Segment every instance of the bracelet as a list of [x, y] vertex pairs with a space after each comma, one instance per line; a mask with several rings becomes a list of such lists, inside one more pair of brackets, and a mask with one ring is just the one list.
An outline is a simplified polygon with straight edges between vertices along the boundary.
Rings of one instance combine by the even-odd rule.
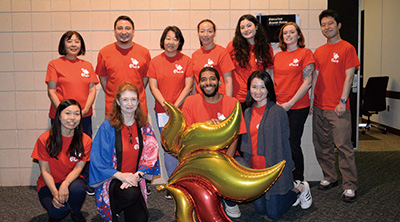
[[135, 173], [137, 174], [139, 178], [138, 181], [140, 181], [141, 180], [143, 176], [138, 172]]

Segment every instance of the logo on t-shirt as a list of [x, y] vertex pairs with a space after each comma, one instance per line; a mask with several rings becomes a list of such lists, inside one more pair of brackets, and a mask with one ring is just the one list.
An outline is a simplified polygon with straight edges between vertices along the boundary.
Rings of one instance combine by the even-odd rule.
[[175, 68], [176, 67], [174, 71], [172, 72], [175, 73], [183, 73], [184, 71], [183, 72], [183, 67], [180, 65], [179, 64], [175, 64]]
[[82, 77], [86, 77], [89, 78], [90, 77], [89, 72], [87, 69], [81, 68], [82, 72], [81, 75]]
[[333, 53], [333, 59], [332, 57], [331, 62], [338, 63], [339, 63], [339, 55], [337, 53]]
[[293, 62], [288, 65], [290, 66], [295, 66], [295, 67], [299, 66], [299, 61], [296, 57], [294, 60], [293, 58]]
[[214, 60], [209, 59], [208, 60], [207, 64], [204, 65], [204, 67], [213, 67], [214, 62], [212, 61]]
[[135, 151], [136, 150], [139, 150], [139, 141], [138, 137], [135, 137], [136, 143], [134, 146]]
[[222, 121], [226, 119], [226, 116], [225, 118], [224, 114], [218, 112], [217, 115], [218, 120]]
[[[69, 162], [78, 162], [79, 160], [79, 159], [73, 156], [70, 156], [69, 160], [71, 161]], [[80, 154], [79, 152], [78, 157], [81, 157], [81, 153]]]
[[133, 63], [129, 64], [129, 68], [138, 69], [140, 68], [139, 63], [139, 61], [133, 58], [131, 58], [131, 62]]
[[259, 124], [258, 125], [257, 123], [256, 128], [259, 129]]

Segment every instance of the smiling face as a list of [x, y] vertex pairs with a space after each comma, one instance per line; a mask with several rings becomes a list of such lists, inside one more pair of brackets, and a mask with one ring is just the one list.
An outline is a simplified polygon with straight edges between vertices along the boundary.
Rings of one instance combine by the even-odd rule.
[[287, 25], [283, 30], [282, 35], [283, 33], [283, 38], [284, 42], [288, 47], [291, 46], [296, 45], [297, 47], [299, 36], [299, 35], [297, 31], [295, 26], [293, 25]]
[[65, 43], [64, 41], [66, 56], [70, 59], [76, 59], [81, 49], [81, 42], [77, 35], [73, 34], [70, 39], [65, 39]]
[[180, 42], [179, 39], [177, 39], [175, 32], [169, 30], [165, 38], [164, 42], [164, 46], [166, 54], [171, 57], [176, 55], [179, 45]]
[[198, 34], [199, 38], [203, 45], [203, 47], [208, 46], [212, 46], [214, 45], [215, 29], [213, 25], [209, 22], [206, 21], [206, 22], [201, 23], [199, 26]]
[[117, 103], [120, 107], [121, 108], [121, 112], [124, 116], [127, 115], [134, 115], [139, 104], [138, 97], [137, 93], [133, 91], [123, 91], [125, 92], [121, 92], [121, 96], [120, 97], [117, 101]]
[[81, 120], [81, 112], [78, 106], [76, 105], [70, 105], [63, 110], [61, 111], [59, 119], [60, 119], [61, 125], [61, 130], [63, 135], [67, 135], [76, 128], [79, 124]]
[[240, 30], [241, 34], [250, 44], [254, 44], [254, 40], [257, 30], [257, 28], [254, 23], [246, 19], [245, 19], [240, 22]]
[[340, 38], [339, 35], [339, 30], [341, 27], [341, 23], [337, 24], [337, 23], [333, 17], [329, 16], [325, 17], [324, 16], [321, 20], [321, 31], [324, 36], [329, 40], [332, 40], [336, 38]]
[[125, 20], [119, 20], [116, 24], [114, 32], [117, 42], [118, 43], [121, 45], [131, 44], [134, 34], [134, 30], [132, 25], [129, 21]]
[[205, 72], [201, 73], [201, 77], [199, 83], [200, 88], [204, 95], [208, 97], [213, 97], [217, 94], [219, 86], [219, 82], [214, 72], [210, 71], [203, 71]]
[[260, 107], [266, 104], [267, 103], [267, 99], [268, 91], [263, 80], [258, 78], [254, 78], [251, 82], [250, 89], [250, 93], [251, 97], [255, 100], [257, 104], [255, 105], [258, 107]]

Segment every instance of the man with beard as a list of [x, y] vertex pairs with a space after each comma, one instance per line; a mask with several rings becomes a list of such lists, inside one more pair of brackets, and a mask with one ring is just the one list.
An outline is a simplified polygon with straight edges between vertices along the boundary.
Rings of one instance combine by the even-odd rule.
[[101, 85], [105, 93], [105, 102], [106, 100], [105, 110], [106, 116], [111, 110], [114, 94], [119, 86], [121, 84], [127, 81], [132, 83], [138, 87], [140, 100], [143, 111], [147, 114], [148, 112], [146, 102], [145, 88], [148, 82], [148, 78], [146, 75], [151, 57], [148, 49], [132, 41], [134, 34], [134, 24], [130, 17], [126, 16], [119, 16], [114, 23], [114, 34], [117, 41], [104, 47], [99, 51], [96, 69], [96, 73], [99, 77]]
[[[217, 70], [211, 67], [204, 67], [199, 74], [199, 86], [203, 94], [198, 94], [187, 97], [182, 107], [182, 111], [186, 118], [187, 126], [189, 126], [194, 123], [201, 122], [210, 122], [217, 124], [230, 115], [238, 101], [237, 99], [217, 92], [221, 83], [219, 74]], [[241, 213], [237, 204], [230, 201], [224, 201], [226, 206], [225, 210], [228, 216], [235, 218], [240, 217]], [[235, 154], [238, 142], [238, 138], [237, 137], [226, 151], [226, 154], [233, 157]], [[238, 135], [242, 134], [247, 132], [243, 116], [242, 116], [240, 129]]]

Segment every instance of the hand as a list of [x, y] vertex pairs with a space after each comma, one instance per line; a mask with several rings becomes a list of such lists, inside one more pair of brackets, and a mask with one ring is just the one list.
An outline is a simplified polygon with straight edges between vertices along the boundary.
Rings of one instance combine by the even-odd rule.
[[57, 199], [60, 204], [63, 204], [68, 201], [69, 197], [69, 185], [70, 183], [66, 181], [64, 181], [59, 188], [58, 192]]
[[337, 116], [341, 117], [344, 113], [346, 110], [346, 104], [344, 104], [340, 102], [339, 103], [335, 108], [335, 112]]
[[221, 122], [217, 119], [212, 119], [208, 120], [205, 122], [210, 123], [216, 125], [220, 123]]
[[279, 105], [286, 111], [289, 111], [292, 106], [293, 105], [291, 105], [287, 102], [282, 104], [276, 103]]
[[132, 187], [134, 186], [128, 183], [124, 182], [123, 182], [121, 186], [119, 187], [122, 189], [126, 189], [130, 187]]
[[[138, 179], [139, 179], [138, 175], [131, 173], [123, 173], [119, 172], [117, 178], [118, 179], [123, 183], [121, 186], [121, 190], [122, 189], [122, 185], [124, 185], [124, 183], [125, 183], [131, 186], [135, 186], [135, 188], [138, 184]], [[124, 188], [126, 186], [125, 184]], [[127, 186], [126, 188], [128, 188]]]
[[309, 114], [310, 116], [314, 114], [313, 113], [314, 110], [312, 105], [310, 105]]
[[59, 209], [60, 207], [64, 207], [64, 204], [60, 203], [59, 199], [58, 198], [58, 191], [57, 193], [53, 195], [53, 198], [52, 203], [55, 208]]

